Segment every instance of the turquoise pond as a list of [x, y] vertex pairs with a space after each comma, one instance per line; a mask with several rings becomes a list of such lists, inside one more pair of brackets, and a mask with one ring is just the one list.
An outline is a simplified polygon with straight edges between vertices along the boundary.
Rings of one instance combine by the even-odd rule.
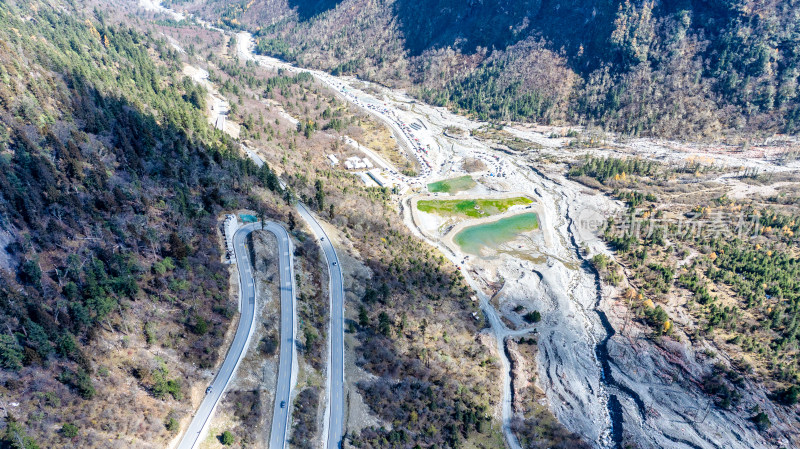
[[253, 215], [245, 214], [241, 214], [240, 217], [241, 221], [245, 223], [254, 223], [258, 221], [257, 217]]
[[464, 252], [476, 255], [479, 255], [482, 247], [495, 248], [504, 243], [512, 240], [522, 233], [537, 229], [539, 225], [537, 213], [523, 213], [488, 223], [467, 227], [456, 234], [454, 240]]

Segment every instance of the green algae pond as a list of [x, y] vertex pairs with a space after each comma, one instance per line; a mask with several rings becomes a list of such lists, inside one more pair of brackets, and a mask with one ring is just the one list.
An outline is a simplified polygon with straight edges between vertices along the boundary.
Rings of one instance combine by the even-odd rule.
[[416, 208], [422, 212], [433, 213], [445, 216], [457, 216], [459, 215], [473, 218], [477, 218], [489, 216], [504, 212], [511, 206], [531, 204], [533, 201], [525, 197], [513, 197], [515, 198], [495, 199], [434, 200], [419, 200]]
[[427, 186], [429, 191], [435, 193], [456, 193], [462, 191], [468, 190], [477, 185], [474, 179], [468, 175], [460, 177], [442, 180], [437, 182], [431, 183]]
[[522, 233], [537, 229], [539, 225], [537, 213], [523, 213], [491, 222], [468, 227], [457, 233], [454, 238], [455, 243], [465, 252], [470, 254], [479, 255], [482, 247], [495, 248], [504, 243], [512, 240]]

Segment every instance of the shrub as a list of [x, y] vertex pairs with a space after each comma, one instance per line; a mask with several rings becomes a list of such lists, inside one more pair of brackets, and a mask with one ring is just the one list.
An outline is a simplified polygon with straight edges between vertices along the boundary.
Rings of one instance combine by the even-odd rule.
[[192, 325], [192, 330], [195, 334], [200, 335], [204, 335], [208, 330], [209, 324], [201, 315], [196, 315], [195, 319], [197, 319], [193, 327]]
[[183, 398], [180, 381], [176, 379], [168, 379], [169, 372], [165, 364], [162, 362], [161, 366], [153, 372], [154, 383], [152, 388], [153, 396], [157, 398], [164, 398], [169, 394], [176, 400], [180, 400]]
[[16, 371], [22, 368], [22, 363], [23, 356], [22, 349], [15, 338], [8, 335], [2, 334], [0, 337], [0, 367], [7, 369]]
[[314, 330], [307, 327], [304, 330], [304, 334], [306, 343], [305, 345], [307, 350], [311, 348], [314, 344], [314, 343], [318, 338], [318, 336]]
[[759, 430], [762, 431], [768, 430], [771, 426], [771, 422], [767, 414], [760, 410], [756, 415], [754, 415], [751, 419]]
[[793, 385], [781, 391], [776, 395], [778, 400], [782, 403], [788, 405], [792, 405], [797, 404], [800, 399], [800, 386]]
[[221, 436], [221, 441], [223, 445], [228, 446], [232, 445], [234, 442], [234, 438], [233, 434], [229, 431], [224, 431]]
[[173, 270], [177, 267], [176, 266], [173, 259], [171, 257], [168, 257], [164, 258], [162, 262], [161, 262], [167, 270]]
[[173, 433], [175, 433], [179, 428], [179, 424], [177, 420], [173, 417], [171, 416], [166, 419], [165, 424], [165, 428], [169, 431]]
[[26, 283], [38, 287], [40, 286], [42, 272], [38, 262], [38, 260], [27, 260], [21, 265], [20, 274], [21, 280]]
[[155, 328], [152, 322], [146, 322], [144, 326], [144, 331], [146, 339], [147, 345], [151, 345], [155, 343], [157, 338]]
[[38, 449], [40, 448], [34, 439], [27, 435], [22, 425], [15, 421], [9, 419], [5, 432], [0, 441], [0, 447], [7, 447], [17, 449]]
[[541, 321], [541, 315], [539, 311], [535, 310], [533, 311], [525, 314], [523, 317], [524, 320], [529, 323], [537, 323], [537, 322]]
[[270, 335], [262, 339], [260, 348], [263, 353], [268, 356], [272, 356], [276, 354], [278, 346], [277, 338], [273, 335]]
[[595, 254], [597, 255], [593, 256], [592, 261], [596, 268], [601, 271], [605, 269], [608, 265], [609, 261], [609, 259], [606, 255], [602, 254]]
[[61, 431], [62, 435], [67, 438], [73, 438], [77, 436], [79, 431], [79, 428], [75, 425], [71, 423], [66, 423], [62, 426]]
[[663, 309], [659, 304], [659, 306], [645, 310], [645, 316], [647, 321], [652, 327], [658, 331], [664, 329], [664, 324], [669, 320], [669, 316]]
[[166, 268], [164, 264], [160, 262], [155, 262], [152, 266], [152, 270], [155, 274], [162, 275], [166, 273]]
[[179, 400], [183, 398], [182, 394], [181, 385], [178, 379], [172, 379], [167, 381], [167, 390], [174, 399]]
[[90, 376], [84, 369], [80, 368], [76, 373], [70, 370], [65, 370], [58, 376], [58, 380], [66, 385], [68, 385], [77, 391], [78, 394], [84, 399], [90, 400], [95, 396], [96, 392]]

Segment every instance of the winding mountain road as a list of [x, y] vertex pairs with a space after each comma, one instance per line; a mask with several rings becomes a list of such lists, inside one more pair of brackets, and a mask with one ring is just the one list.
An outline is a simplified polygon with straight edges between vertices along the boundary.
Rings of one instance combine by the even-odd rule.
[[281, 313], [281, 331], [280, 358], [278, 378], [275, 394], [269, 449], [282, 449], [287, 446], [288, 436], [290, 400], [292, 390], [296, 334], [295, 320], [296, 320], [295, 308], [296, 299], [294, 285], [293, 245], [285, 228], [273, 222], [266, 222], [264, 229], [274, 234], [278, 240], [280, 279]]
[[270, 443], [270, 449], [283, 449], [286, 443], [289, 412], [289, 403], [292, 386], [292, 369], [294, 353], [295, 329], [295, 297], [292, 252], [292, 243], [286, 230], [277, 223], [267, 221], [262, 228], [262, 223], [255, 223], [244, 226], [235, 233], [233, 241], [235, 255], [239, 273], [241, 315], [235, 336], [225, 359], [207, 394], [194, 416], [185, 435], [178, 446], [178, 449], [193, 449], [198, 447], [208, 429], [211, 417], [224, 392], [246, 352], [253, 333], [256, 305], [256, 293], [252, 267], [245, 242], [248, 235], [253, 231], [263, 229], [275, 234], [278, 244], [281, 302], [281, 331], [280, 360]]
[[[323, 250], [323, 254], [327, 262], [329, 275], [329, 297], [330, 323], [329, 352], [326, 389], [328, 393], [328, 403], [326, 404], [323, 434], [324, 447], [328, 449], [341, 448], [343, 432], [344, 398], [344, 304], [343, 277], [336, 252], [324, 230], [310, 211], [302, 203], [297, 202], [296, 207], [301, 217], [308, 225]], [[264, 161], [251, 149], [244, 147], [245, 152], [259, 168], [264, 165]], [[277, 449], [277, 446], [270, 445], [270, 449]], [[281, 180], [281, 186], [285, 189], [285, 185]], [[273, 420], [273, 435], [275, 429]]]
[[328, 403], [325, 412], [325, 429], [328, 435], [323, 437], [326, 449], [337, 449], [342, 447], [344, 407], [344, 301], [343, 278], [337, 254], [326, 233], [317, 220], [303, 204], [298, 202], [296, 206], [299, 213], [306, 222], [323, 249], [323, 253], [328, 265], [329, 275], [330, 321], [330, 348], [328, 377], [327, 381]]

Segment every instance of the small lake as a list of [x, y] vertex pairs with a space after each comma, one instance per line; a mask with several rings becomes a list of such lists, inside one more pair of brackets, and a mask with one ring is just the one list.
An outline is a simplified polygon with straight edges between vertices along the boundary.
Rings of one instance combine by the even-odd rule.
[[467, 227], [456, 234], [454, 238], [455, 243], [465, 252], [470, 254], [479, 255], [482, 247], [495, 248], [504, 243], [512, 240], [522, 233], [537, 229], [539, 226], [537, 213], [523, 213], [488, 223]]

